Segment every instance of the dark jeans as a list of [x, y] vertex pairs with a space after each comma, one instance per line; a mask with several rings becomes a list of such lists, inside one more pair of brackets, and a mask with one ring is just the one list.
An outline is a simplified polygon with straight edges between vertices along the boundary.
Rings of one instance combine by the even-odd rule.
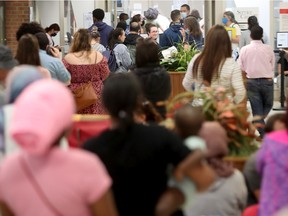
[[247, 79], [247, 90], [248, 98], [250, 102], [252, 110], [253, 116], [260, 116], [261, 118], [262, 119], [258, 120], [252, 122], [264, 124], [263, 125], [263, 127], [256, 127], [259, 132], [261, 137], [265, 136], [264, 135], [264, 128], [263, 128], [265, 124], [264, 119], [268, 114], [272, 108], [273, 104], [273, 88], [274, 82], [273, 84], [273, 79], [259, 78], [257, 79]]

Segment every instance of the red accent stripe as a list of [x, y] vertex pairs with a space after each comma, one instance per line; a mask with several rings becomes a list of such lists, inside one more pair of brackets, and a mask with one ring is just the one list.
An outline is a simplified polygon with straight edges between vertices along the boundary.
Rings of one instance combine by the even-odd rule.
[[280, 9], [280, 14], [288, 14], [288, 9]]

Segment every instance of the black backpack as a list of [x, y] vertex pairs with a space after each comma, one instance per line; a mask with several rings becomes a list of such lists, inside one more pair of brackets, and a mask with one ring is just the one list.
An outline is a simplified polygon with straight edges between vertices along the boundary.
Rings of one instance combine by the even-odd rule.
[[108, 64], [110, 72], [116, 72], [119, 66], [117, 64], [116, 56], [114, 52], [115, 47], [119, 44], [115, 44], [112, 50], [107, 49], [107, 50], [102, 53], [104, 57], [105, 56], [107, 58], [108, 62]]

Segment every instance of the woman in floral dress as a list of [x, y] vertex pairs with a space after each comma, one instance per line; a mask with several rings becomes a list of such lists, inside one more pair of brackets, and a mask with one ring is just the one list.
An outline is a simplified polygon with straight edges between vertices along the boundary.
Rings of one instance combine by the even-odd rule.
[[103, 81], [107, 78], [109, 74], [109, 70], [106, 58], [104, 58], [102, 54], [96, 51], [92, 50], [90, 43], [90, 36], [88, 30], [84, 29], [79, 29], [75, 34], [69, 53], [63, 58], [63, 62], [68, 71], [71, 73], [71, 83], [70, 88], [72, 91], [76, 89], [82, 85], [86, 83], [91, 82], [96, 93], [98, 97], [96, 103], [82, 110], [78, 111], [78, 114], [104, 114], [105, 112], [101, 100], [101, 94], [103, 86]]

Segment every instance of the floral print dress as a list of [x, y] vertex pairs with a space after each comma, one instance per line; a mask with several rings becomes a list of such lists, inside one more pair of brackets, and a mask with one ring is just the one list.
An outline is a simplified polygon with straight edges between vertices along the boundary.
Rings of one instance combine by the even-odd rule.
[[76, 113], [81, 114], [105, 114], [104, 108], [102, 104], [101, 95], [101, 94], [103, 87], [103, 81], [107, 78], [109, 74], [109, 70], [106, 58], [104, 58], [98, 63], [94, 64], [90, 64], [76, 65], [68, 63], [65, 59], [62, 60], [65, 66], [70, 73], [71, 75], [71, 84], [69, 87], [72, 91], [76, 89], [82, 85], [88, 82], [92, 82], [93, 87], [98, 97], [98, 99], [95, 104], [92, 105]]

